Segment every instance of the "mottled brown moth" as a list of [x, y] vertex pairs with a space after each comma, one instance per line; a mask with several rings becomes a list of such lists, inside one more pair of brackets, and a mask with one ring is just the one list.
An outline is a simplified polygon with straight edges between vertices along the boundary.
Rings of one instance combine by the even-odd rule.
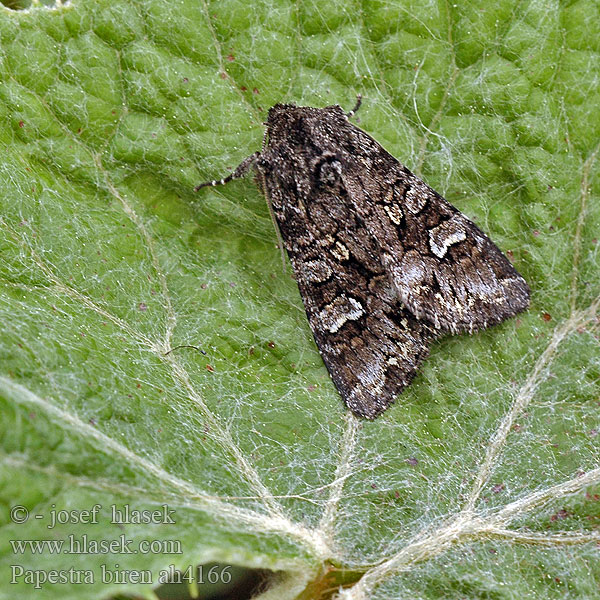
[[227, 177], [198, 185], [195, 189], [227, 183], [253, 169], [270, 206], [295, 273], [314, 338], [333, 381], [347, 406], [357, 415], [372, 420], [392, 404], [397, 394], [411, 382], [431, 343], [437, 337], [450, 333], [473, 332], [501, 322], [529, 307], [529, 286], [494, 243], [471, 221], [393, 157], [379, 143], [348, 120], [360, 108], [360, 95], [354, 109], [347, 114], [337, 105], [320, 109], [279, 103], [269, 110], [263, 149], [247, 158]]

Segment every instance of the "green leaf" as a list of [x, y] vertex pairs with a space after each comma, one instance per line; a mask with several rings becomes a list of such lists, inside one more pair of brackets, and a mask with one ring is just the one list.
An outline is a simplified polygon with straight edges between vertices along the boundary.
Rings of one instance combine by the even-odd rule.
[[[264, 598], [326, 598], [338, 591], [345, 598], [438, 598], [593, 597], [600, 577], [600, 431], [599, 262], [600, 16], [597, 2], [420, 3], [377, 0], [345, 3], [324, 0], [79, 2], [63, 6], [14, 3], [0, 11], [1, 216], [0, 273], [1, 598], [102, 598], [121, 593], [152, 597], [161, 570], [215, 562], [279, 571]], [[277, 102], [351, 107], [358, 92], [364, 96], [359, 125], [481, 226], [511, 258], [533, 288], [532, 308], [519, 318], [473, 336], [449, 337], [437, 343], [415, 383], [375, 422], [360, 422], [346, 411], [318, 355], [290, 269], [283, 269], [268, 209], [250, 177], [193, 195], [194, 184], [224, 175], [260, 147], [267, 108]], [[27, 547], [32, 540], [69, 543], [69, 539], [129, 543], [108, 553], [68, 553]], [[173, 522], [112, 524], [111, 509], [174, 511]], [[157, 541], [154, 551], [140, 551], [143, 540]]]

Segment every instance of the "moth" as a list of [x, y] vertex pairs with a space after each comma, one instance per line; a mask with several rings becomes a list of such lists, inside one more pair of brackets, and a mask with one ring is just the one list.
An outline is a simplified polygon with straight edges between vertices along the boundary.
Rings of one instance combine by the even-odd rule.
[[294, 272], [316, 344], [335, 385], [349, 409], [358, 416], [373, 420], [390, 406], [398, 395], [413, 379], [433, 340], [442, 335], [476, 331], [501, 322], [529, 307], [530, 287], [496, 245], [470, 220], [403, 165], [370, 136], [349, 121], [362, 103], [359, 95], [355, 108], [347, 113], [338, 105], [323, 108], [299, 107], [293, 104], [277, 104], [269, 110], [262, 150], [245, 159], [229, 176], [197, 185], [195, 192], [205, 186], [222, 185], [253, 170], [270, 206]]

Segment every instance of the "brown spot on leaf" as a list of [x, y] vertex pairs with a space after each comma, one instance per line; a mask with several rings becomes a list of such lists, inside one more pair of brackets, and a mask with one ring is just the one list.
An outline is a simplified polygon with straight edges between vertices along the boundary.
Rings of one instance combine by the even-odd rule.
[[569, 517], [570, 516], [566, 509], [563, 508], [549, 518], [553, 522], [559, 520], [563, 520]]

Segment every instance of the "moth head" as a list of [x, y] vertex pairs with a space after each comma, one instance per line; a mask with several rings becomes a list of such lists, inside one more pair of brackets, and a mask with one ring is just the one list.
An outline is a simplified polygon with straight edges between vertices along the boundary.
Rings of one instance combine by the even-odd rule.
[[293, 138], [298, 138], [303, 142], [309, 137], [315, 137], [315, 133], [321, 129], [325, 132], [329, 128], [338, 126], [341, 121], [347, 119], [343, 110], [338, 104], [319, 109], [311, 107], [299, 107], [294, 104], [277, 104], [269, 109], [268, 117], [266, 123], [269, 139], [274, 140], [286, 138], [288, 142]]
[[275, 128], [278, 128], [285, 124], [289, 124], [296, 120], [297, 118], [298, 107], [294, 104], [276, 104], [269, 109], [266, 123], [268, 130], [271, 131]]

